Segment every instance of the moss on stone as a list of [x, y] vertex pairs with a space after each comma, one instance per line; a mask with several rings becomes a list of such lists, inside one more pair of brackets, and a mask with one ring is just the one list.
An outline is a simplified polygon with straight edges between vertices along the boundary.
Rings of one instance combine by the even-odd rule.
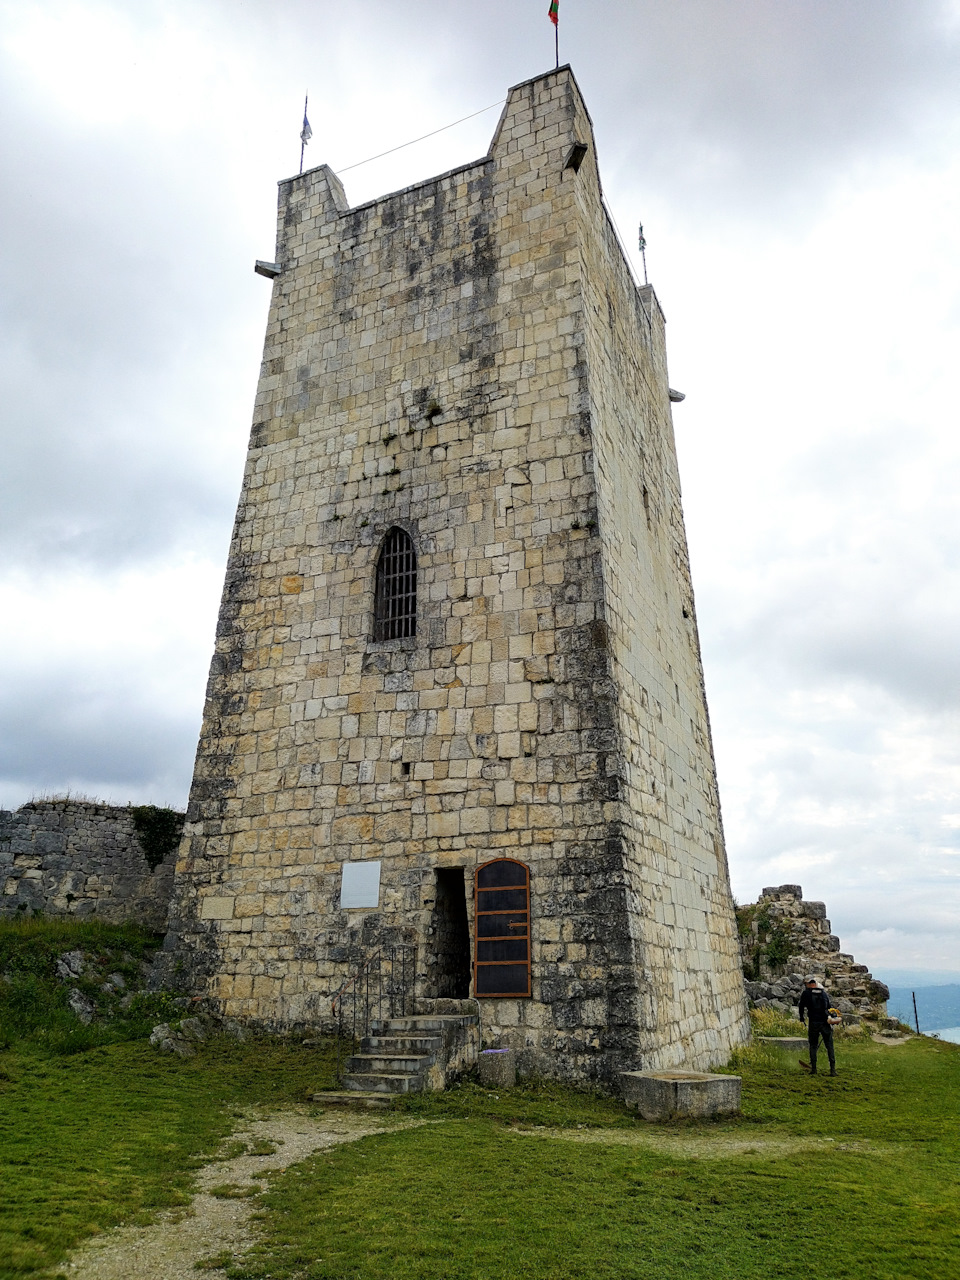
[[172, 809], [153, 805], [134, 806], [130, 809], [138, 839], [142, 847], [149, 866], [153, 870], [163, 862], [168, 855], [176, 850], [182, 834], [185, 815]]

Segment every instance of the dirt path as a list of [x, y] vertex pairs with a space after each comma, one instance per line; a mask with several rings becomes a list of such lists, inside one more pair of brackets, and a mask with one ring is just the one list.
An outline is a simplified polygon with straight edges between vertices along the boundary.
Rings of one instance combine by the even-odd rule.
[[[401, 1121], [349, 1111], [318, 1112], [305, 1106], [276, 1111], [254, 1110], [224, 1144], [223, 1153], [201, 1169], [197, 1177], [198, 1190], [188, 1208], [167, 1211], [151, 1226], [119, 1228], [89, 1240], [61, 1270], [72, 1280], [197, 1280], [201, 1276], [225, 1280], [225, 1273], [213, 1261], [234, 1259], [252, 1247], [255, 1237], [250, 1219], [268, 1171], [285, 1169], [317, 1151], [374, 1134], [416, 1127], [426, 1121]], [[594, 1144], [647, 1146], [677, 1157], [691, 1159], [722, 1159], [743, 1155], [776, 1159], [790, 1153], [824, 1147], [883, 1155], [883, 1145], [871, 1141], [837, 1142], [830, 1138], [763, 1137], [692, 1129], [688, 1132], [669, 1133], [656, 1129], [545, 1128], [510, 1128], [514, 1137]], [[200, 1272], [195, 1264], [211, 1260]], [[242, 1145], [244, 1154], [230, 1154]]]
[[[152, 1226], [119, 1228], [89, 1240], [61, 1270], [73, 1280], [197, 1280], [201, 1276], [223, 1280], [224, 1270], [215, 1267], [198, 1271], [195, 1264], [204, 1259], [236, 1257], [254, 1243], [250, 1220], [256, 1203], [251, 1197], [261, 1189], [267, 1171], [279, 1170], [303, 1160], [316, 1151], [377, 1133], [412, 1127], [421, 1122], [400, 1122], [347, 1111], [319, 1114], [307, 1106], [276, 1111], [259, 1110], [250, 1114], [224, 1144], [225, 1154], [244, 1144], [247, 1153], [213, 1161], [198, 1172], [198, 1191], [188, 1208], [168, 1211]], [[227, 1196], [210, 1194], [218, 1188], [227, 1188]]]
[[892, 1144], [883, 1144], [867, 1139], [841, 1141], [828, 1137], [794, 1137], [785, 1135], [766, 1137], [713, 1130], [705, 1126], [674, 1133], [652, 1126], [648, 1129], [551, 1128], [547, 1127], [522, 1128], [513, 1126], [509, 1132], [520, 1137], [614, 1146], [640, 1146], [683, 1159], [723, 1160], [738, 1156], [749, 1156], [775, 1160], [796, 1152], [815, 1150], [852, 1150], [867, 1154], [882, 1154], [893, 1149]]

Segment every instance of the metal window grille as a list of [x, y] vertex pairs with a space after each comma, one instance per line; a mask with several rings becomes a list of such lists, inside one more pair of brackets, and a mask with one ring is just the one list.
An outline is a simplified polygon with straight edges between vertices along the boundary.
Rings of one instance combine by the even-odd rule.
[[530, 948], [530, 874], [527, 865], [511, 859], [497, 859], [478, 868], [475, 875], [475, 931], [474, 994], [478, 997], [529, 997], [531, 993]]
[[416, 635], [417, 576], [417, 561], [412, 539], [402, 528], [392, 527], [385, 537], [377, 564], [374, 639], [380, 641]]

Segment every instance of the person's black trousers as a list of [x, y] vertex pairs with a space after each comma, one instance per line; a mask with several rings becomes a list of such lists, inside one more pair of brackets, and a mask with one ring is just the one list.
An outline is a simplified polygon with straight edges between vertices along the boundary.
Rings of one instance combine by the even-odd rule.
[[808, 1025], [808, 1041], [811, 1070], [815, 1071], [817, 1067], [818, 1041], [822, 1037], [825, 1046], [831, 1070], [835, 1069], [835, 1056], [832, 1027], [826, 1023], [817, 1023], [810, 1021]]

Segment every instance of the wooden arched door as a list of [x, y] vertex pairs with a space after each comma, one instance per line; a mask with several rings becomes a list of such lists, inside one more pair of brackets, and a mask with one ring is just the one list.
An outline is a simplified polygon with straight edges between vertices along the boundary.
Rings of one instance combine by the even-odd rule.
[[530, 962], [530, 912], [529, 867], [513, 859], [499, 859], [480, 866], [475, 873], [475, 943], [474, 994], [479, 997], [529, 997], [531, 993]]

